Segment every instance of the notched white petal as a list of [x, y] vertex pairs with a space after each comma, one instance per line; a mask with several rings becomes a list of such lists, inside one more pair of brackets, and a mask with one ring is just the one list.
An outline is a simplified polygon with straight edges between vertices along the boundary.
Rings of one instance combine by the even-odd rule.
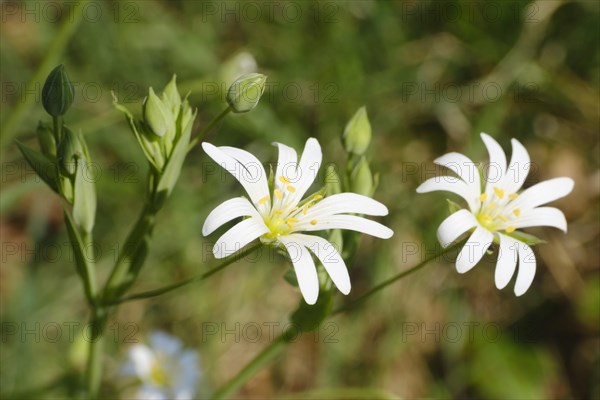
[[464, 246], [461, 250], [456, 261], [456, 268], [459, 273], [465, 273], [475, 266], [483, 257], [493, 240], [493, 234], [487, 230], [481, 227], [477, 227]]
[[280, 238], [281, 243], [285, 246], [295, 270], [300, 290], [305, 301], [311, 305], [315, 304], [317, 300], [319, 292], [319, 282], [316, 267], [308, 249], [292, 236]]
[[518, 257], [518, 245], [517, 241], [510, 237], [502, 234], [498, 234], [500, 239], [499, 253], [495, 273], [495, 284], [498, 289], [502, 289], [508, 285], [514, 274], [516, 269]]
[[222, 203], [214, 209], [211, 212], [207, 217], [203, 226], [202, 231], [203, 236], [207, 236], [226, 223], [231, 221], [236, 218], [247, 216], [260, 217], [257, 211], [249, 201], [249, 200], [244, 197], [238, 197], [226, 201]]
[[213, 248], [213, 253], [216, 258], [223, 258], [235, 253], [244, 247], [249, 243], [258, 238], [269, 231], [269, 230], [261, 219], [253, 218], [251, 217], [240, 222], [231, 228], [220, 237]]
[[447, 247], [470, 229], [478, 225], [474, 216], [468, 210], [459, 210], [445, 219], [439, 227], [437, 231], [437, 237], [442, 247]]
[[519, 261], [519, 266], [514, 292], [516, 296], [521, 296], [528, 290], [532, 283], [535, 276], [536, 268], [536, 260], [535, 255], [531, 247], [521, 242], [517, 241], [518, 245]]

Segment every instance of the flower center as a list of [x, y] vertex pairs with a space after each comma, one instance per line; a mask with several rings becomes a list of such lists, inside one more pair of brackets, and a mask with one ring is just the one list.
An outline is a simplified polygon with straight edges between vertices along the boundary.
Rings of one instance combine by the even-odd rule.
[[150, 376], [151, 381], [156, 385], [164, 387], [169, 385], [169, 379], [167, 374], [165, 371], [157, 361], [154, 361], [151, 367]]
[[508, 233], [514, 232], [516, 228], [512, 225], [509, 224], [511, 220], [520, 215], [520, 209], [518, 208], [513, 209], [512, 212], [507, 212], [509, 203], [519, 196], [515, 193], [506, 196], [504, 190], [495, 186], [493, 189], [493, 194], [490, 196], [486, 193], [481, 194], [479, 198], [481, 205], [480, 209], [476, 216], [478, 222], [485, 228], [491, 231], [495, 231], [503, 229]]

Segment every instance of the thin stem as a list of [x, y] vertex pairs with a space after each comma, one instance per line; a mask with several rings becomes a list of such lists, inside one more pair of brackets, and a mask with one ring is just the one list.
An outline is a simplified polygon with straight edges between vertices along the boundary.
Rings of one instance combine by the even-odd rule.
[[191, 151], [206, 134], [208, 132], [221, 120], [228, 114], [233, 110], [229, 106], [224, 110], [203, 129], [199, 133], [195, 138], [190, 141], [188, 148], [188, 152]]
[[60, 146], [59, 145], [62, 139], [62, 117], [60, 116], [55, 116], [51, 119], [53, 119], [53, 130], [56, 146]]
[[251, 362], [244, 367], [241, 371], [217, 391], [213, 395], [212, 399], [222, 399], [227, 398], [233, 394], [257, 372], [275, 358], [285, 347], [287, 343], [282, 335], [276, 338], [265, 348], [257, 355], [253, 358]]
[[98, 398], [102, 374], [102, 367], [104, 332], [106, 317], [104, 309], [93, 307], [91, 322], [92, 334], [89, 340], [88, 355], [85, 377], [85, 385], [88, 398], [93, 400]]
[[351, 309], [356, 307], [381, 290], [401, 279], [419, 270], [432, 261], [439, 258], [464, 244], [463, 242], [459, 242], [430, 257], [425, 259], [418, 264], [382, 282], [349, 303], [335, 309], [330, 315], [334, 315]]
[[[36, 91], [36, 86], [43, 80], [45, 75], [57, 61], [85, 13], [82, 11], [90, 0], [82, 0], [73, 3], [70, 15], [63, 19], [64, 21], [60, 27], [43, 60], [28, 82], [23, 93], [30, 93]], [[19, 102], [6, 119], [0, 129], [2, 133], [0, 140], [0, 147], [4, 147], [15, 136], [17, 127], [21, 121], [27, 114], [33, 104], [33, 96], [26, 96], [24, 100]]]
[[244, 251], [237, 253], [223, 261], [223, 262], [212, 269], [204, 273], [164, 287], [144, 292], [137, 293], [112, 300], [106, 302], [105, 305], [114, 305], [123, 303], [129, 301], [151, 298], [174, 290], [192, 283], [206, 279], [219, 271], [250, 254], [260, 247], [260, 242], [255, 245], [250, 247]]

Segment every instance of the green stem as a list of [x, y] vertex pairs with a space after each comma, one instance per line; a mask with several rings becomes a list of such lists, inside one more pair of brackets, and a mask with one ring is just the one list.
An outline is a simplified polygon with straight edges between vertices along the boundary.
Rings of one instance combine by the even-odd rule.
[[222, 263], [210, 270], [204, 273], [164, 287], [144, 292], [133, 294], [105, 302], [104, 305], [114, 305], [123, 303], [129, 301], [151, 298], [171, 291], [195, 282], [203, 280], [211, 276], [217, 272], [223, 269], [227, 266], [245, 257], [260, 247], [260, 242], [255, 245], [250, 247], [244, 251], [237, 253], [223, 261]]
[[349, 310], [358, 306], [372, 296], [386, 287], [407, 276], [421, 269], [430, 262], [439, 258], [464, 244], [464, 242], [459, 242], [428, 258], [427, 258], [418, 264], [382, 282], [349, 303], [342, 306], [334, 310], [330, 315], [334, 315]]
[[208, 132], [221, 120], [228, 114], [233, 110], [229, 107], [224, 110], [215, 118], [203, 129], [200, 132], [195, 138], [190, 141], [188, 148], [188, 152], [191, 151], [206, 134]]
[[[233, 378], [218, 390], [213, 396], [214, 399], [222, 399], [230, 396], [247, 382], [254, 374], [271, 361], [284, 349], [287, 342], [282, 335], [275, 339], [275, 340], [253, 359]], [[419, 270], [427, 264], [432, 261], [439, 258], [462, 245], [463, 241], [451, 246], [436, 254], [424, 260], [415, 266], [392, 277], [377, 285], [367, 292], [356, 299], [352, 302], [333, 311], [331, 316], [354, 308], [384, 288], [413, 273]]]
[[[80, 22], [84, 14], [82, 11], [87, 4], [89, 0], [82, 0], [77, 2], [73, 2], [70, 15], [64, 18], [57, 34], [54, 38], [43, 60], [38, 67], [24, 89], [24, 93], [30, 93], [36, 91], [36, 87], [43, 79], [57, 61], [75, 30]], [[0, 147], [3, 147], [12, 140], [16, 133], [16, 129], [19, 125], [21, 121], [28, 113], [33, 104], [33, 97], [27, 95], [23, 101], [18, 102], [16, 106], [5, 120], [0, 129], [2, 133], [0, 137]]]
[[241, 371], [211, 396], [214, 399], [222, 399], [227, 398], [237, 391], [242, 386], [257, 372], [274, 359], [285, 347], [287, 343], [281, 335], [272, 341], [269, 345], [253, 358], [251, 362], [244, 367]]
[[91, 337], [88, 338], [89, 341], [88, 354], [85, 377], [85, 386], [88, 399], [97, 399], [99, 396], [99, 392], [102, 374], [102, 366], [104, 334], [104, 330], [106, 323], [106, 315], [104, 309], [94, 307], [90, 324], [92, 331]]
[[62, 138], [62, 117], [60, 116], [56, 116], [52, 118], [53, 120], [53, 130], [56, 146], [59, 146], [60, 143]]

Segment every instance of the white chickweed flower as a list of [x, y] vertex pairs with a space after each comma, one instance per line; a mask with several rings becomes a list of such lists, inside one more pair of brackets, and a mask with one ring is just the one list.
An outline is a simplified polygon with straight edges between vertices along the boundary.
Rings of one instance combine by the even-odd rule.
[[349, 294], [351, 286], [348, 271], [339, 251], [330, 242], [319, 236], [300, 233], [334, 229], [348, 229], [386, 239], [393, 235], [393, 231], [377, 222], [347, 213], [377, 216], [387, 215], [388, 211], [384, 205], [368, 197], [353, 193], [340, 193], [323, 198], [319, 192], [301, 200], [316, 178], [322, 160], [321, 147], [316, 139], [309, 138], [299, 161], [295, 150], [278, 142], [279, 157], [271, 193], [265, 169], [256, 157], [241, 149], [230, 147], [218, 147], [203, 142], [202, 147], [208, 155], [236, 178], [246, 190], [249, 198], [239, 197], [225, 201], [214, 209], [206, 219], [202, 232], [205, 237], [224, 224], [238, 217], [246, 217], [221, 236], [212, 250], [216, 258], [222, 258], [234, 253], [258, 237], [263, 243], [284, 247], [287, 251], [293, 264], [302, 295], [308, 304], [314, 304], [318, 298], [319, 280], [311, 252], [320, 260], [336, 287], [344, 294]]
[[128, 359], [124, 364], [120, 373], [125, 376], [135, 376], [142, 382], [137, 392], [136, 398], [147, 400], [182, 400], [193, 399], [196, 393], [197, 385], [200, 375], [197, 353], [192, 350], [184, 350], [180, 340], [164, 332], [154, 331], [149, 336], [149, 345], [137, 344], [131, 347], [128, 354]]
[[452, 214], [442, 222], [437, 231], [437, 237], [442, 246], [446, 247], [469, 231], [470, 237], [457, 257], [456, 266], [458, 273], [465, 273], [477, 264], [493, 242], [499, 243], [499, 252], [495, 274], [495, 283], [498, 290], [506, 287], [515, 273], [518, 259], [519, 268], [514, 289], [515, 295], [520, 296], [526, 292], [534, 279], [536, 264], [535, 255], [530, 247], [524, 240], [527, 236], [517, 230], [522, 228], [538, 226], [556, 227], [566, 232], [567, 224], [563, 213], [557, 208], [540, 206], [568, 195], [575, 184], [571, 178], [564, 177], [551, 179], [537, 184], [518, 193], [526, 179], [531, 165], [528, 153], [519, 141], [512, 139], [512, 157], [508, 166], [506, 156], [499, 144], [489, 135], [482, 132], [481, 136], [490, 156], [490, 161], [485, 186], [482, 190], [481, 177], [477, 165], [464, 155], [454, 152], [438, 158], [434, 162], [453, 171], [458, 177], [444, 176], [428, 179], [417, 188], [417, 192], [446, 191], [459, 195], [467, 202], [469, 209], [462, 209]]

